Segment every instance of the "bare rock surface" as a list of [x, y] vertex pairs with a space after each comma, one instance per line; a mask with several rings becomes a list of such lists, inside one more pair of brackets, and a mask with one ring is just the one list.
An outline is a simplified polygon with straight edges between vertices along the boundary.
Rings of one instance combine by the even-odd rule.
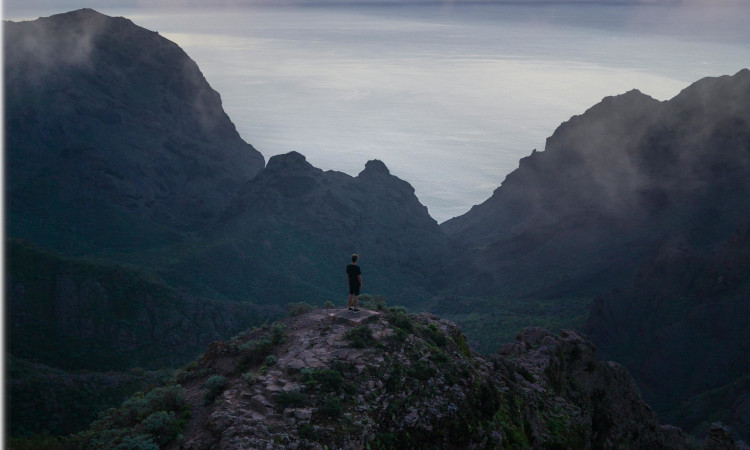
[[[224, 449], [371, 448], [459, 448], [647, 448], [679, 449], [700, 448], [700, 444], [675, 427], [661, 425], [656, 414], [642, 401], [637, 386], [622, 365], [595, 360], [595, 348], [586, 338], [571, 330], [555, 334], [540, 328], [528, 328], [491, 358], [483, 358], [468, 347], [464, 336], [456, 325], [430, 314], [409, 315], [397, 309], [382, 310], [363, 325], [333, 319], [349, 311], [318, 309], [241, 335], [229, 341], [215, 341], [198, 362], [182, 370], [175, 378], [183, 385], [192, 413], [184, 431], [166, 447], [177, 449], [220, 448]], [[218, 390], [209, 386], [216, 380], [221, 380]]]

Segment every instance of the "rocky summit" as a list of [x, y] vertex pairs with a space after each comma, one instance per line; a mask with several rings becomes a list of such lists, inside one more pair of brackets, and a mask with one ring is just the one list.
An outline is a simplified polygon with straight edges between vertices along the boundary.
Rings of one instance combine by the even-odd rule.
[[176, 44], [123, 18], [109, 17], [88, 8], [26, 22], [4, 22], [5, 147], [7, 151], [10, 231], [15, 235], [57, 248], [81, 250], [80, 245], [95, 240], [94, 248], [135, 248], [180, 238], [163, 227], [194, 231], [211, 222], [228, 204], [238, 189], [264, 167], [264, 157], [241, 138], [223, 109], [220, 96], [208, 84], [196, 63]]
[[[495, 356], [482, 357], [469, 348], [459, 327], [432, 314], [407, 314], [401, 309], [381, 306], [366, 324], [345, 320], [358, 317], [355, 312], [314, 309], [225, 341], [214, 342], [200, 359], [177, 371], [173, 383], [127, 401], [118, 410], [113, 410], [75, 438], [78, 445], [97, 448], [107, 438], [110, 446], [128, 442], [176, 449], [419, 448], [676, 448], [701, 448], [678, 428], [660, 425], [656, 414], [642, 401], [638, 389], [626, 370], [616, 363], [596, 361], [592, 342], [570, 330], [556, 335], [538, 327], [523, 330], [514, 343], [503, 346]], [[712, 433], [713, 442], [733, 445], [730, 437]], [[344, 320], [332, 320], [332, 311]]]

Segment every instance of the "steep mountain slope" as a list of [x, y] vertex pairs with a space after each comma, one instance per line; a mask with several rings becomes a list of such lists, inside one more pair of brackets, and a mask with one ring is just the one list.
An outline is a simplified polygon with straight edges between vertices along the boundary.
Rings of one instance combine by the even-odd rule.
[[[6, 359], [6, 384], [7, 406], [11, 414], [11, 419], [6, 424], [6, 437], [27, 438], [36, 434], [48, 434], [54, 436], [63, 436], [86, 429], [98, 416], [100, 412], [120, 405], [123, 401], [137, 392], [162, 384], [170, 379], [171, 371], [165, 370], [145, 370], [138, 368], [126, 371], [86, 372], [56, 369], [37, 362], [32, 362], [11, 356]], [[11, 438], [8, 448], [29, 448], [22, 445], [16, 446]], [[56, 448], [39, 445], [30, 448]]]
[[255, 301], [276, 303], [297, 298], [316, 303], [341, 300], [347, 294], [344, 270], [352, 253], [360, 253], [366, 292], [389, 295], [396, 294], [410, 304], [436, 287], [434, 280], [440, 279], [449, 247], [446, 238], [415, 195], [414, 190], [408, 183], [390, 174], [384, 163], [371, 160], [359, 175], [354, 177], [339, 172], [323, 171], [310, 165], [302, 154], [293, 153], [271, 157], [268, 165], [256, 178], [248, 182], [207, 237], [205, 248], [171, 268], [165, 276], [175, 283], [211, 286], [231, 298], [251, 298]]
[[205, 298], [197, 298], [170, 287], [134, 268], [66, 259], [20, 242], [9, 241], [7, 290], [9, 350], [14, 355], [65, 369], [124, 370], [133, 367], [157, 368], [179, 364], [191, 359], [213, 340], [230, 336], [249, 326], [263, 322], [261, 317], [270, 313], [247, 303], [217, 301]]
[[169, 287], [136, 269], [122, 266], [66, 259], [21, 242], [12, 240], [7, 243], [6, 276], [6, 300], [9, 371], [8, 390], [13, 411], [10, 422], [10, 430], [13, 436], [45, 431], [55, 434], [65, 434], [83, 429], [103, 409], [116, 406], [126, 397], [156, 379], [158, 375], [143, 376], [143, 370], [178, 366], [194, 358], [212, 341], [227, 338], [247, 328], [261, 323], [274, 313], [280, 316], [281, 310], [262, 309], [246, 303], [226, 302], [196, 297]]
[[176, 44], [123, 18], [111, 18], [87, 8], [29, 22], [4, 23], [5, 142], [7, 151], [9, 234], [72, 253], [99, 252], [108, 249], [120, 251], [157, 245], [181, 239], [177, 231], [195, 231], [211, 221], [228, 205], [238, 189], [264, 166], [263, 156], [242, 140], [222, 108], [219, 95], [208, 84], [196, 65]]
[[557, 336], [538, 328], [527, 329], [491, 359], [483, 359], [466, 346], [465, 338], [455, 325], [428, 314], [413, 316], [391, 308], [366, 325], [334, 322], [327, 316], [330, 310], [316, 310], [210, 347], [203, 358], [176, 374], [177, 385], [166, 386], [125, 403], [119, 410], [112, 411], [75, 439], [79, 444], [93, 446], [107, 438], [109, 443], [156, 443], [165, 448], [508, 448], [618, 448], [624, 444], [638, 448], [698, 448], [677, 428], [659, 425], [657, 416], [643, 403], [631, 378], [620, 365], [596, 361], [592, 344], [570, 330]]
[[563, 296], [567, 292], [593, 294], [615, 286], [632, 278], [640, 262], [665, 238], [682, 233], [696, 246], [710, 246], [727, 237], [750, 208], [750, 70], [741, 70], [737, 75], [700, 80], [668, 102], [660, 103], [636, 91], [609, 98], [560, 126], [548, 140], [545, 152], [536, 152], [521, 161], [519, 169], [510, 174], [489, 199], [466, 214], [440, 225], [446, 233], [473, 248], [488, 292], [501, 290], [512, 295]]
[[631, 286], [598, 298], [593, 307], [586, 328], [599, 347], [602, 357], [613, 358], [628, 366], [644, 392], [644, 396], [658, 411], [695, 434], [705, 433], [711, 421], [721, 420], [747, 440], [750, 436], [750, 332], [750, 222], [746, 222], [731, 238], [715, 249], [704, 250], [689, 245], [684, 238], [665, 243], [641, 269], [637, 278]]
[[[606, 353], [643, 344], [608, 332], [617, 329], [659, 343], [659, 348], [637, 347], [649, 358], [643, 366], [659, 372], [668, 366], [657, 360], [677, 353], [692, 363], [714, 357], [726, 373], [675, 381], [692, 395], [685, 424], [706, 421], [692, 412], [717, 410], [710, 402], [725, 404], [732, 395], [740, 395], [736, 423], [745, 423], [745, 363], [735, 351], [709, 352], [672, 351], [706, 330], [717, 346], [732, 345], [746, 328], [737, 318], [746, 302], [743, 255], [720, 249], [750, 212], [750, 71], [698, 82], [669, 102], [658, 102], [636, 91], [608, 99], [558, 128], [544, 150], [525, 159], [488, 201], [440, 227], [431, 219], [408, 183], [391, 175], [383, 162], [371, 161], [357, 177], [315, 169], [297, 152], [272, 158], [264, 169], [262, 156], [242, 141], [197, 67], [176, 45], [127, 21], [82, 10], [37, 21], [5, 25], [6, 142], [8, 171], [8, 232], [67, 255], [65, 259], [15, 242], [10, 244], [7, 291], [12, 355], [23, 357], [22, 365], [74, 384], [109, 378], [93, 374], [58, 374], [59, 367], [85, 371], [180, 364], [208, 341], [256, 323], [259, 308], [223, 300], [268, 304], [271, 312], [290, 302], [344, 301], [344, 268], [352, 251], [362, 254], [366, 291], [393, 296], [404, 304], [417, 304], [444, 290], [434, 303], [487, 320], [501, 295], [521, 299], [506, 309], [514, 316], [549, 314], [527, 297], [590, 298], [615, 286], [627, 286], [645, 261], [667, 242], [682, 242], [696, 257], [686, 270], [680, 258], [667, 259], [665, 269], [643, 268], [635, 287], [601, 299], [590, 325]], [[626, 401], [648, 430], [620, 429], [614, 417], [629, 409], [627, 405], [611, 410], [609, 393], [574, 365], [564, 380], [553, 373], [564, 361], [531, 353], [529, 361], [542, 361], [543, 375], [524, 365], [511, 371], [531, 384], [508, 386], [480, 360], [465, 354], [473, 379], [498, 389], [481, 392], [490, 405], [461, 397], [478, 387], [443, 373], [454, 406], [467, 407], [457, 426], [475, 442], [560, 444], [580, 441], [594, 447], [627, 439], [663, 439], [628, 380]], [[165, 432], [155, 440], [171, 439], [185, 411], [143, 416], [148, 397], [129, 402], [141, 430]], [[424, 362], [403, 360], [408, 376], [427, 383], [443, 356], [432, 348], [440, 342], [414, 338]], [[709, 280], [724, 257], [740, 270], [739, 283], [726, 292], [692, 291], [694, 278]], [[297, 428], [303, 439], [340, 439], [327, 421], [342, 406], [324, 392], [323, 422]], [[416, 435], [452, 442], [448, 436], [412, 429], [375, 429], [381, 443]], [[216, 354], [185, 379], [200, 397], [213, 372]], [[411, 421], [409, 413], [378, 402], [373, 411], [385, 423]], [[534, 338], [507, 354], [524, 359], [524, 348], [545, 351], [555, 338], [537, 332]], [[570, 395], [575, 408], [532, 393], [546, 383], [559, 395]], [[731, 325], [704, 330], [694, 314], [716, 317]], [[644, 321], [654, 297], [675, 303]], [[515, 411], [497, 392], [528, 395]], [[193, 407], [215, 436], [227, 417], [218, 414], [214, 424]], [[580, 393], [568, 377], [600, 387]], [[153, 394], [167, 403], [178, 398], [176, 389]], [[255, 353], [227, 347], [257, 366]], [[429, 319], [417, 327], [422, 338], [431, 333]], [[484, 311], [463, 294], [483, 296]], [[669, 294], [653, 294], [659, 282], [671, 286]], [[540, 402], [560, 415], [530, 410]], [[445, 418], [429, 410], [428, 427]], [[392, 375], [390, 362], [374, 369]], [[611, 326], [612, 317], [623, 318], [622, 328]], [[413, 399], [414, 405], [428, 406], [426, 398]], [[691, 372], [682, 366], [674, 373], [684, 376]], [[294, 421], [308, 412], [291, 411]], [[670, 386], [663, 395], [676, 402]], [[661, 271], [680, 275], [661, 279]], [[660, 389], [649, 383], [647, 395]], [[371, 356], [384, 357], [381, 346]]]
[[[261, 155], [241, 140], [221, 107], [219, 96], [207, 84], [195, 64], [174, 44], [121, 18], [110, 18], [88, 9], [25, 23], [8, 23], [6, 30], [7, 141], [9, 168], [9, 234], [67, 254], [88, 255], [138, 266], [200, 296], [264, 303], [286, 303], [303, 296], [320, 304], [341, 292], [342, 269], [352, 252], [363, 253], [362, 266], [377, 293], [399, 293], [416, 299], [426, 297], [425, 290], [440, 287], [448, 242], [409, 184], [391, 175], [383, 162], [371, 161], [358, 177], [315, 169], [299, 153], [278, 156], [264, 169]], [[261, 180], [252, 179], [262, 171]]]
[[[644, 388], [644, 396], [658, 412], [696, 432], [705, 432], [710, 422], [720, 417], [747, 439], [747, 375], [750, 371], [748, 352], [750, 325], [748, 310], [746, 229], [750, 210], [750, 71], [745, 69], [732, 76], [704, 79], [695, 83], [668, 102], [658, 102], [636, 91], [606, 100], [559, 127], [547, 142], [546, 150], [527, 157], [485, 203], [442, 225], [444, 231], [472, 248], [489, 295], [526, 298], [552, 299], [565, 304], [572, 299], [599, 297], [594, 305], [587, 326], [593, 341], [606, 357], [624, 364]], [[458, 280], [471, 274], [460, 273]]]

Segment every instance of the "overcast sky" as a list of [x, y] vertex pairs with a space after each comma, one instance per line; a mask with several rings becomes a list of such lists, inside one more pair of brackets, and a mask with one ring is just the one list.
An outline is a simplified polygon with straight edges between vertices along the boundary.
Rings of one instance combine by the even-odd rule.
[[[411, 0], [400, 2], [396, 0], [3, 0], [3, 11], [7, 17], [17, 11], [25, 11], [38, 10], [43, 11], [56, 10], [65, 11], [87, 7], [95, 9], [104, 9], [136, 7], [157, 7], [204, 6], [208, 7], [227, 6], [237, 6], [245, 4], [267, 3], [278, 4], [323, 3], [355, 3], [362, 2], [373, 3], [377, 2], [390, 3], [416, 3], [420, 2], [439, 3], [451, 3], [462, 0]], [[572, 1], [583, 2], [612, 3], [654, 3], [677, 4], [709, 4], [713, 5], [740, 4], [746, 0], [558, 0], [567, 3]], [[496, 2], [509, 1], [518, 2], [518, 0], [488, 0], [488, 2]], [[530, 3], [542, 1], [548, 2], [551, 0], [525, 0]]]
[[[248, 8], [238, 11], [217, 8], [176, 10], [188, 2], [173, 0], [5, 0], [6, 19], [27, 20], [87, 7], [108, 15], [124, 17], [177, 43], [196, 61], [212, 87], [222, 95], [222, 104], [243, 138], [268, 157], [294, 150], [304, 154], [315, 167], [356, 175], [370, 158], [384, 161], [393, 174], [409, 182], [438, 222], [461, 214], [487, 197], [532, 149], [543, 150], [545, 140], [560, 123], [596, 104], [605, 96], [619, 94], [634, 88], [665, 101], [701, 77], [733, 74], [750, 62], [747, 28], [749, 8], [614, 8], [590, 5], [559, 8], [502, 7], [503, 12], [474, 5], [459, 13], [452, 8], [397, 8], [397, 14], [380, 14], [385, 8]], [[224, 1], [193, 2], [193, 6], [239, 5]], [[275, 0], [290, 3], [345, 0]], [[432, 163], [428, 172], [423, 169], [427, 157]], [[713, 0], [710, 5], [727, 4], [726, 0]]]

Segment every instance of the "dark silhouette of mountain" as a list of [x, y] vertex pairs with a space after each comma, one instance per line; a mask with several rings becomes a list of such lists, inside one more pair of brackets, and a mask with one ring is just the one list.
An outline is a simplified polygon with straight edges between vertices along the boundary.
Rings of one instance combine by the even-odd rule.
[[[732, 417], [718, 417], [743, 431], [747, 391], [746, 310], [747, 303], [746, 254], [742, 231], [750, 213], [750, 71], [699, 81], [668, 102], [659, 102], [637, 91], [609, 98], [557, 128], [544, 150], [524, 158], [488, 201], [438, 227], [407, 182], [391, 175], [383, 162], [371, 160], [358, 176], [316, 169], [299, 152], [273, 157], [264, 168], [262, 156], [240, 137], [197, 67], [176, 45], [123, 19], [83, 10], [30, 22], [5, 24], [5, 64], [8, 234], [54, 250], [55, 255], [13, 242], [7, 266], [12, 358], [22, 366], [72, 381], [60, 368], [85, 371], [179, 364], [195, 354], [205, 342], [255, 321], [259, 303], [274, 311], [291, 302], [343, 302], [346, 296], [344, 268], [352, 252], [360, 252], [366, 292], [388, 295], [403, 304], [445, 308], [457, 313], [475, 313], [484, 324], [492, 324], [492, 310], [505, 306], [512, 316], [542, 318], [576, 300], [583, 304], [599, 295], [588, 326], [603, 354], [625, 361], [659, 411], [702, 433], [714, 414], [728, 407]], [[555, 435], [553, 428], [574, 426], [571, 403], [560, 404], [561, 423], [523, 411], [519, 427], [497, 431], [503, 442], [555, 444], [556, 439], [578, 439], [604, 447], [622, 439], [659, 439], [653, 415], [640, 415], [649, 430], [620, 429], [614, 418], [628, 410], [605, 385], [574, 395], [576, 373], [555, 372], [562, 361], [542, 358], [550, 373], [515, 367], [511, 372], [527, 381], [515, 399], [546, 402], [547, 396], [523, 398], [543, 383], [571, 395], [591, 428]], [[415, 378], [432, 373], [429, 357], [407, 364]], [[298, 423], [301, 436], [328, 436], [324, 425]], [[192, 374], [191, 395], [202, 395], [210, 374]], [[217, 433], [227, 417], [222, 409], [214, 416], [198, 415]], [[540, 334], [523, 348], [545, 347], [557, 339]], [[152, 427], [172, 417], [164, 411], [136, 427]], [[628, 380], [626, 401], [645, 411]], [[490, 416], [463, 416], [472, 431]], [[670, 251], [674, 243], [688, 250], [689, 259]], [[385, 408], [382, 412], [406, 420], [408, 414]], [[689, 370], [704, 361], [715, 362], [705, 370]], [[722, 326], [701, 322], [703, 316], [722, 321]], [[331, 412], [339, 409], [332, 398], [324, 398]], [[399, 427], [391, 438], [412, 436]], [[478, 327], [473, 331], [486, 337], [495, 332]], [[519, 346], [511, 356], [526, 358]], [[423, 332], [429, 321], [411, 327]], [[454, 379], [459, 390], [472, 387]], [[723, 350], [706, 350], [707, 342]]]
[[[711, 246], [726, 238], [750, 210], [750, 71], [744, 69], [735, 75], [701, 80], [666, 102], [659, 102], [637, 91], [609, 98], [560, 126], [547, 141], [545, 152], [536, 152], [524, 159], [487, 201], [440, 226], [447, 234], [471, 248], [481, 270], [480, 277], [488, 293], [501, 291], [510, 295], [561, 297], [567, 293], [596, 294], [633, 278], [641, 261], [661, 242], [677, 234], [685, 234], [694, 246]], [[472, 275], [463, 272], [458, 278]]]
[[[382, 161], [370, 161], [358, 177], [315, 169], [296, 153], [274, 157], [264, 169], [261, 155], [242, 140], [221, 107], [219, 95], [209, 87], [194, 62], [173, 43], [122, 18], [111, 18], [88, 9], [26, 22], [5, 24], [5, 59], [8, 237], [25, 239], [48, 251], [10, 240], [6, 270], [8, 282], [10, 352], [14, 360], [47, 370], [70, 389], [44, 385], [48, 407], [32, 401], [14, 416], [13, 434], [44, 430], [62, 433], [96, 415], [96, 408], [113, 406], [139, 386], [126, 371], [135, 368], [174, 367], [197, 355], [211, 339], [224, 338], [283, 311], [284, 304], [303, 301], [320, 304], [344, 300], [347, 293], [344, 269], [352, 252], [361, 252], [366, 286], [378, 294], [397, 294], [409, 304], [437, 287], [425, 279], [426, 272], [438, 277], [447, 241], [408, 183], [391, 175]], [[74, 420], [59, 417], [60, 404], [80, 400], [86, 391], [69, 371], [96, 372], [105, 370], [118, 371], [111, 387], [91, 375], [90, 411]], [[28, 399], [29, 386], [40, 381], [16, 370], [12, 378], [16, 399]]]
[[355, 177], [343, 173], [315, 168], [298, 152], [271, 157], [266, 168], [246, 184], [206, 238], [206, 247], [169, 268], [165, 276], [175, 284], [211, 286], [229, 298], [249, 298], [262, 303], [279, 303], [295, 297], [317, 304], [327, 301], [342, 301], [348, 293], [344, 270], [353, 251], [362, 254], [361, 264], [366, 292], [398, 296], [411, 305], [436, 289], [434, 280], [440, 276], [449, 250], [447, 240], [414, 193], [413, 186], [390, 174], [385, 164], [377, 160], [369, 161], [363, 171]]
[[195, 231], [216, 218], [232, 199], [238, 189], [264, 166], [263, 156], [242, 140], [222, 108], [219, 94], [210, 87], [195, 63], [176, 44], [123, 18], [111, 18], [87, 8], [29, 22], [4, 23], [5, 140], [7, 153], [9, 225], [10, 233], [48, 246], [81, 253], [88, 250], [143, 248], [181, 239], [177, 231]]
[[711, 421], [720, 420], [731, 427], [741, 436], [750, 437], [750, 423], [746, 420], [750, 413], [750, 278], [750, 220], [738, 229], [734, 235], [722, 244], [708, 249], [691, 246], [683, 235], [663, 244], [643, 266], [632, 285], [597, 298], [587, 324], [587, 330], [600, 347], [600, 355], [605, 358], [615, 358], [630, 369], [642, 388], [646, 399], [672, 423], [678, 423], [697, 436], [707, 431]]
[[734, 75], [700, 80], [666, 103], [656, 101], [636, 91], [606, 100], [559, 127], [547, 142], [546, 150], [523, 159], [518, 170], [510, 174], [489, 200], [441, 226], [448, 234], [471, 247], [490, 293], [524, 297], [572, 298], [601, 295], [594, 305], [587, 325], [593, 340], [606, 358], [621, 361], [644, 387], [645, 399], [670, 420], [695, 432], [706, 432], [710, 421], [720, 417], [747, 438], [748, 390], [750, 322], [747, 279], [747, 221], [750, 216], [750, 71], [743, 70]]
[[87, 9], [28, 22], [6, 24], [6, 61], [9, 234], [68, 255], [88, 255], [141, 266], [178, 286], [189, 287], [200, 296], [264, 303], [286, 303], [298, 295], [321, 303], [339, 292], [342, 268], [352, 252], [361, 252], [367, 278], [379, 292], [425, 298], [424, 288], [437, 289], [448, 241], [407, 183], [391, 175], [384, 163], [372, 160], [358, 177], [315, 169], [296, 153], [274, 157], [264, 169], [261, 155], [241, 139], [221, 107], [219, 95], [209, 87], [194, 62], [173, 43], [122, 18], [111, 18]]

